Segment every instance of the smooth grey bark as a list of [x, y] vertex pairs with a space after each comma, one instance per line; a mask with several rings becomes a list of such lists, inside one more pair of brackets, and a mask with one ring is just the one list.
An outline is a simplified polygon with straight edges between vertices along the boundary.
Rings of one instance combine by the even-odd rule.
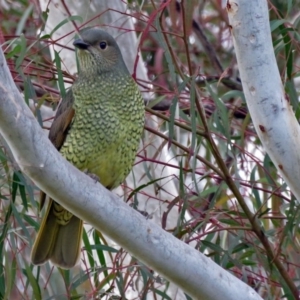
[[299, 126], [291, 106], [286, 96], [277, 65], [272, 42], [269, 22], [268, 5], [266, 0], [228, 0], [227, 7], [232, 35], [244, 92], [251, 117], [257, 133], [264, 147], [278, 170], [298, 200], [300, 202], [300, 133]]

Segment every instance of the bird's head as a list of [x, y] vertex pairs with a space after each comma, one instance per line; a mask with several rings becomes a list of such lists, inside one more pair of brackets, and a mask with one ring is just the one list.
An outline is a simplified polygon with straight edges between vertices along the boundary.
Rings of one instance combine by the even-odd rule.
[[82, 72], [93, 72], [93, 71], [102, 73], [111, 71], [119, 69], [125, 69], [127, 72], [127, 69], [124, 62], [119, 48], [115, 40], [111, 35], [104, 31], [98, 28], [93, 28], [89, 27], [83, 29], [79, 32], [80, 38], [75, 40], [73, 43], [74, 46], [78, 48], [78, 56], [80, 68]]

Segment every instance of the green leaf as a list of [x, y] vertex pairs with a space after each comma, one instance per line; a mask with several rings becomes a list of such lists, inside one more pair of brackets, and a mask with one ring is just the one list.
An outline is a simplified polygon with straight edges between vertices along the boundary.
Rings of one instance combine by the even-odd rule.
[[201, 243], [208, 248], [212, 249], [213, 250], [218, 253], [224, 253], [224, 249], [220, 246], [217, 244], [215, 244], [205, 240], [202, 240]]
[[83, 234], [83, 239], [85, 250], [87, 254], [87, 257], [89, 261], [89, 263], [91, 267], [92, 270], [95, 266], [95, 259], [94, 261], [92, 250], [87, 233], [84, 227]]
[[[81, 269], [78, 274], [72, 279], [72, 284], [71, 282], [70, 288], [71, 290], [75, 290], [86, 281], [89, 280], [91, 275], [93, 275], [94, 272], [87, 271], [85, 274]], [[72, 299], [81, 299], [82, 295], [80, 296], [72, 296]]]
[[17, 29], [16, 30], [15, 35], [21, 35], [24, 30], [29, 17], [32, 12], [33, 8], [34, 8], [34, 4], [32, 3], [30, 3], [23, 13], [21, 18], [17, 25]]
[[[174, 135], [174, 128], [175, 130], [174, 122], [176, 118], [178, 107], [178, 97], [176, 96], [174, 96], [174, 98], [170, 107], [169, 112], [170, 110], [169, 125], [169, 149], [171, 145], [171, 140], [173, 139]], [[186, 88], [187, 84], [190, 80], [189, 76], [188, 78], [187, 76], [180, 84], [177, 89], [178, 91], [178, 93], [180, 93]]]
[[282, 25], [288, 21], [284, 19], [278, 19], [276, 20], [271, 20], [270, 22], [270, 26], [271, 32], [272, 32]]
[[167, 295], [165, 291], [162, 291], [154, 288], [150, 290], [154, 291], [153, 292], [163, 298], [160, 299], [164, 300], [162, 299], [171, 300], [173, 299], [171, 298]]
[[27, 49], [26, 40], [23, 34], [22, 34], [17, 41], [18, 45], [20, 46], [20, 50], [17, 57], [15, 65], [17, 70], [21, 67], [21, 65], [24, 60], [24, 59], [27, 54]]
[[23, 184], [25, 181], [23, 176], [20, 172], [16, 171], [13, 175], [12, 194], [12, 198], [14, 203], [15, 202], [17, 193], [17, 190], [19, 190], [23, 206], [26, 211], [28, 210], [28, 206], [26, 194], [24, 184]]
[[24, 223], [22, 217], [22, 213], [18, 212], [18, 211], [15, 206], [14, 204], [11, 205], [13, 214], [16, 219], [22, 230], [25, 234], [28, 240], [32, 239], [31, 238], [30, 233], [28, 231], [27, 227]]
[[23, 269], [24, 276], [25, 274], [31, 287], [33, 292], [34, 298], [36, 300], [42, 300], [41, 292], [40, 289], [39, 284], [36, 279], [32, 272], [32, 268], [27, 265], [26, 264], [25, 269]]
[[37, 99], [37, 95], [36, 94], [35, 89], [29, 76], [24, 76], [24, 91], [25, 101], [29, 106], [29, 99], [35, 100]]
[[101, 244], [93, 244], [95, 245], [91, 245], [91, 249], [94, 250], [98, 250], [107, 251], [113, 253], [117, 253], [119, 250], [109, 246]]
[[[17, 267], [16, 259], [12, 259], [14, 260], [10, 260], [6, 268], [6, 274], [5, 274], [7, 281], [7, 288], [5, 292], [5, 296], [2, 298], [1, 296], [1, 299], [11, 299], [10, 295], [14, 286], [17, 281], [16, 275]], [[0, 295], [2, 295], [2, 293], [0, 290]]]
[[83, 22], [83, 21], [82, 17], [78, 16], [70, 16], [68, 17], [62, 21], [57, 25], [54, 28], [50, 33], [49, 35], [52, 36], [54, 32], [55, 32], [59, 29], [64, 25], [71, 21], [77, 21], [81, 23]]
[[[106, 261], [105, 255], [104, 252], [106, 250], [102, 249], [95, 249], [101, 266], [104, 267], [104, 274], [105, 278], [109, 278], [109, 274], [108, 274], [106, 266], [107, 266]], [[103, 245], [100, 240], [99, 235], [97, 230], [94, 230], [93, 233], [93, 238], [96, 246], [97, 245]], [[108, 252], [110, 252], [109, 250]]]
[[64, 98], [66, 97], [66, 92], [64, 84], [64, 80], [61, 65], [61, 60], [58, 52], [56, 51], [54, 51], [55, 59], [55, 61], [57, 69], [58, 83], [60, 91], [61, 97]]
[[230, 121], [228, 117], [228, 110], [224, 103], [212, 89], [210, 85], [206, 83], [206, 87], [209, 93], [212, 97], [216, 105], [217, 110], [216, 112], [215, 119], [214, 119], [216, 124], [217, 130], [223, 134], [227, 139], [227, 141], [230, 141], [231, 136], [230, 131]]
[[146, 187], [151, 185], [166, 178], [168, 178], [168, 176], [164, 177], [162, 177], [155, 179], [153, 179], [149, 181], [145, 184], [143, 184], [134, 189], [129, 195], [127, 199], [127, 200], [131, 199], [131, 197]]
[[154, 22], [154, 24], [157, 30], [156, 33], [157, 39], [160, 45], [164, 50], [164, 56], [165, 56], [169, 71], [169, 73], [173, 82], [176, 82], [176, 76], [175, 69], [172, 57], [167, 43], [165, 39], [166, 38], [162, 32], [162, 31], [159, 20], [159, 14], [157, 14], [157, 16]]

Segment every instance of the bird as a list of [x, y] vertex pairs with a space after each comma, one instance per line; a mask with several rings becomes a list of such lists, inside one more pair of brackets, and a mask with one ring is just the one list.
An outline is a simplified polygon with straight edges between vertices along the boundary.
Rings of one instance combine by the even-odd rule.
[[[77, 49], [78, 63], [79, 69], [77, 78], [62, 100], [58, 108], [49, 132], [49, 139], [63, 157], [80, 170], [96, 176], [101, 184], [110, 190], [119, 186], [131, 171], [143, 132], [145, 107], [143, 98], [137, 84], [131, 75], [127, 68], [116, 40], [108, 33], [98, 27], [90, 27], [79, 30], [79, 38], [75, 39], [73, 44]], [[37, 234], [31, 253], [31, 262], [35, 265], [40, 265], [49, 260], [55, 265], [64, 269], [69, 269], [75, 266], [79, 260], [83, 227], [83, 221], [71, 213], [53, 199], [49, 199], [49, 203]], [[42, 190], [40, 196], [40, 207], [44, 206], [46, 195]]]

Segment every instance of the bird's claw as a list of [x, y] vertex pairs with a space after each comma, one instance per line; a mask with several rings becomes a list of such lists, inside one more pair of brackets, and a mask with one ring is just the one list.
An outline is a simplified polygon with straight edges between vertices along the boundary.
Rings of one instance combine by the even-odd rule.
[[82, 171], [88, 176], [94, 180], [96, 182], [100, 182], [100, 179], [96, 174], [92, 173], [91, 173], [87, 170]]

